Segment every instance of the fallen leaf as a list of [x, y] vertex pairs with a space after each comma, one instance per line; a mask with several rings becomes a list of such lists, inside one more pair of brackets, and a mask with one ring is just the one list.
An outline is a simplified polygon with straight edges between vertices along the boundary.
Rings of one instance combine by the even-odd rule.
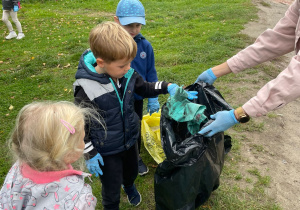
[[149, 165], [153, 168], [157, 168], [157, 165], [151, 164]]
[[0, 64], [4, 63], [2, 62], [4, 61], [0, 61]]
[[9, 113], [7, 113], [6, 116], [9, 116]]
[[66, 66], [63, 66], [66, 68], [71, 66], [69, 62]]
[[9, 110], [12, 110], [14, 107], [15, 106], [10, 105]]
[[43, 63], [43, 66], [47, 65], [45, 64], [47, 63]]

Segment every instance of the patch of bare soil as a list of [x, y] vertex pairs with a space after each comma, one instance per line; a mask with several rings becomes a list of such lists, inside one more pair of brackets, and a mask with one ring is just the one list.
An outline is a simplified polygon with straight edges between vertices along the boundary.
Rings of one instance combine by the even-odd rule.
[[[271, 185], [267, 189], [267, 194], [271, 197], [284, 209], [300, 209], [300, 198], [299, 194], [300, 190], [300, 138], [300, 101], [299, 99], [278, 110], [272, 112], [274, 117], [263, 117], [254, 119], [256, 123], [263, 122], [264, 126], [263, 132], [243, 132], [245, 137], [242, 142], [241, 153], [244, 158], [245, 162], [241, 162], [240, 168], [242, 169], [242, 174], [247, 175], [247, 170], [251, 168], [256, 168], [265, 176], [271, 176]], [[294, 1], [291, 0], [253, 0], [259, 9], [258, 15], [260, 20], [251, 22], [245, 26], [243, 33], [255, 38], [267, 28], [273, 28], [279, 19], [282, 18], [289, 5]], [[272, 62], [273, 66], [281, 71], [287, 66], [293, 54], [293, 52]], [[257, 88], [251, 89], [244, 93], [248, 98], [235, 101], [238, 105], [242, 100], [247, 100], [257, 92]], [[230, 130], [233, 135], [238, 132]], [[258, 151], [257, 146], [264, 149]], [[264, 82], [258, 84], [263, 86]], [[253, 78], [258, 75], [252, 75]]]

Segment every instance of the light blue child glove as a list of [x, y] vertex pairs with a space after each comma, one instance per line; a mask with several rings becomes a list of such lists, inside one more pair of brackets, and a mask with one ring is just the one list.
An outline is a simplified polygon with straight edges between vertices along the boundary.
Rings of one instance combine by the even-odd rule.
[[158, 101], [158, 97], [156, 98], [148, 98], [147, 111], [148, 112], [150, 113], [151, 116], [154, 112], [158, 112], [160, 108], [160, 105]]
[[207, 70], [200, 74], [196, 80], [195, 83], [202, 81], [207, 83], [211, 85], [212, 85], [217, 78], [212, 71], [211, 67], [210, 69]]
[[178, 88], [180, 87], [176, 84], [172, 83], [173, 84], [168, 85], [168, 91], [170, 95], [170, 96], [174, 96], [176, 92], [177, 88]]
[[[180, 87], [176, 84], [173, 84], [172, 82], [172, 84], [168, 86], [168, 91], [171, 97], [175, 95], [177, 88], [178, 88]], [[193, 100], [193, 99], [197, 99], [199, 97], [197, 96], [198, 92], [196, 91], [185, 91], [188, 95], [188, 99]]]
[[91, 159], [85, 161], [86, 165], [88, 169], [91, 174], [95, 174], [96, 177], [100, 176], [98, 175], [103, 175], [103, 173], [100, 167], [100, 163], [103, 167], [104, 165], [104, 164], [102, 156], [99, 153]]
[[227, 111], [227, 110], [225, 111], [220, 111], [215, 114], [210, 116], [211, 119], [214, 119], [214, 121], [210, 124], [199, 131], [198, 133], [205, 136], [206, 137], [210, 137], [219, 132], [225, 131], [234, 125], [238, 123], [239, 123], [235, 117], [234, 112], [234, 110]]
[[16, 4], [13, 9], [14, 12], [18, 12], [19, 8]]

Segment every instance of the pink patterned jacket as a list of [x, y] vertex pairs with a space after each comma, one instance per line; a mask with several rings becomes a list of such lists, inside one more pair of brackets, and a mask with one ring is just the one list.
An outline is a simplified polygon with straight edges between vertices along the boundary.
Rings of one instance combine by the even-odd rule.
[[94, 210], [96, 205], [97, 199], [92, 195], [92, 191], [89, 185], [84, 183], [84, 178], [91, 175], [80, 171], [73, 170], [72, 166], [70, 165], [68, 170], [61, 171], [43, 172], [36, 171], [24, 164], [21, 167], [17, 161], [9, 171], [0, 192], [0, 209], [7, 209], [24, 210], [28, 209], [45, 210]]
[[295, 50], [295, 55], [290, 62], [286, 69], [285, 69], [274, 79], [269, 82], [258, 91], [257, 95], [243, 105], [243, 109], [252, 117], [257, 117], [264, 115], [268, 112], [282, 107], [288, 103], [296, 99], [300, 96], [300, 55], [299, 51], [300, 47], [300, 0], [296, 0], [287, 10], [284, 17], [280, 20], [273, 29], [268, 29], [259, 36], [255, 42], [228, 60], [227, 62], [232, 72], [237, 73], [243, 70], [285, 54]]

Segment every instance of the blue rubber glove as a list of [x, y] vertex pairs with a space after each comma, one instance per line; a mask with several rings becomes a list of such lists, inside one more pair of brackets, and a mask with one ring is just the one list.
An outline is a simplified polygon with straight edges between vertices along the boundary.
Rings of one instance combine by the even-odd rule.
[[170, 95], [170, 96], [174, 96], [176, 92], [177, 88], [178, 88], [180, 87], [176, 84], [172, 83], [171, 85], [168, 85], [168, 91]]
[[229, 110], [231, 111], [220, 111], [215, 114], [210, 116], [211, 119], [214, 119], [214, 122], [213, 122], [199, 131], [198, 133], [205, 136], [206, 137], [210, 137], [219, 132], [225, 131], [234, 125], [238, 123], [239, 123], [235, 117], [234, 112], [234, 110]]
[[13, 9], [14, 12], [18, 12], [19, 8], [16, 4]]
[[200, 81], [202, 81], [208, 83], [208, 84], [212, 85], [217, 78], [212, 71], [212, 69], [210, 68], [199, 75], [195, 82], [196, 83]]
[[[180, 87], [176, 84], [173, 84], [172, 82], [172, 84], [168, 86], [168, 91], [171, 97], [175, 95], [177, 88], [178, 88]], [[185, 91], [188, 95], [188, 99], [193, 100], [193, 99], [197, 99], [199, 97], [197, 96], [198, 92], [196, 91]]]
[[91, 174], [95, 174], [96, 177], [100, 176], [98, 175], [103, 175], [103, 173], [100, 167], [100, 163], [103, 167], [104, 165], [104, 164], [102, 156], [99, 153], [91, 159], [85, 161], [86, 165], [88, 169]]
[[198, 98], [197, 94], [198, 96], [198, 92], [196, 91], [185, 91], [188, 95], [188, 99], [193, 100], [193, 99], [197, 99]]
[[156, 98], [148, 98], [147, 111], [148, 112], [150, 113], [151, 116], [154, 112], [158, 112], [160, 108], [160, 105], [158, 101], [158, 97]]

